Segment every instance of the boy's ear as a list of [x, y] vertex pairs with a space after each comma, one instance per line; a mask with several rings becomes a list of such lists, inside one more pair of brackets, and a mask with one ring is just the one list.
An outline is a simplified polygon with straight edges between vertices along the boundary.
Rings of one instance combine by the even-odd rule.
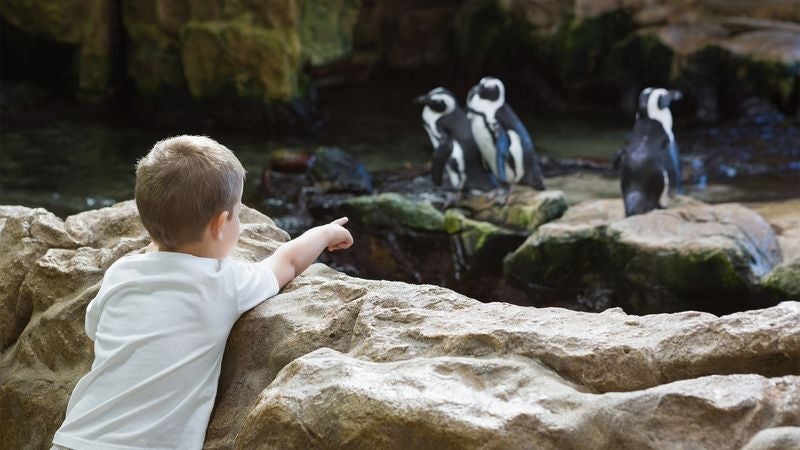
[[223, 211], [213, 217], [210, 223], [210, 229], [212, 237], [216, 239], [222, 239], [228, 217], [230, 213], [227, 211]]

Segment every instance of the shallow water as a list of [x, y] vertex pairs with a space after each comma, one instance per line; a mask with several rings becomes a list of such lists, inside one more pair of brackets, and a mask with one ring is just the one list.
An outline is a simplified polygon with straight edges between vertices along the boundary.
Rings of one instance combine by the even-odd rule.
[[[16, 119], [13, 127], [0, 125], [0, 204], [20, 204], [33, 207], [44, 207], [62, 216], [132, 198], [135, 162], [158, 140], [171, 135], [197, 131], [197, 126], [167, 129], [154, 124], [146, 126], [119, 116], [87, 119], [78, 114], [60, 114], [42, 123], [27, 125]], [[359, 157], [370, 170], [425, 165], [428, 161], [432, 150], [421, 125], [420, 109], [410, 101], [419, 93], [417, 89], [350, 86], [321, 91], [320, 109], [327, 123], [316, 138], [273, 138], [262, 133], [213, 133], [214, 137], [234, 151], [250, 174], [246, 188], [246, 198], [257, 189], [261, 171], [269, 162], [271, 151], [283, 148], [312, 149], [321, 144], [341, 147]], [[751, 125], [728, 127], [684, 126], [678, 122], [676, 132], [685, 161], [700, 157], [715, 164], [709, 171], [712, 182], [703, 190], [688, 189], [689, 194], [705, 201], [763, 201], [800, 196], [800, 140], [797, 126]], [[565, 190], [571, 204], [586, 198], [619, 196], [618, 182], [607, 163], [624, 142], [633, 119], [603, 115], [550, 115], [522, 110], [520, 114], [532, 134], [539, 154], [546, 160], [577, 159], [601, 162], [602, 174], [581, 172], [548, 178], [548, 188]]]

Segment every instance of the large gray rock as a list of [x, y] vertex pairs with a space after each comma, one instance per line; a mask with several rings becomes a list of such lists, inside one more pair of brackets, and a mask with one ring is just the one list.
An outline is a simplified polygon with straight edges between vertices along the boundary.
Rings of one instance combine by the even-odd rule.
[[[499, 303], [484, 304], [440, 287], [353, 278], [316, 264], [274, 296], [242, 317], [231, 332], [223, 363], [216, 404], [206, 436], [206, 448], [496, 448], [739, 448], [762, 431], [800, 424], [800, 302], [787, 302], [768, 309], [744, 312], [722, 317], [695, 312], [638, 317], [613, 309], [597, 315], [556, 308], [534, 309]], [[75, 383], [89, 368], [92, 356], [83, 333], [84, 308], [95, 294], [103, 267], [127, 251], [140, 251], [148, 239], [135, 236], [112, 239], [96, 236], [100, 248], [48, 249], [25, 279], [37, 306], [19, 339], [0, 356], [0, 404], [7, 405], [0, 427], [0, 442], [11, 448], [49, 448], [50, 439], [63, 418], [67, 400]], [[288, 237], [257, 212], [243, 211], [243, 234], [234, 254], [250, 259], [263, 258]], [[50, 278], [63, 287], [47, 286]]]
[[594, 394], [571, 385], [537, 361], [525, 358], [451, 357], [418, 358], [390, 363], [377, 363], [356, 359], [329, 349], [321, 349], [294, 361], [284, 369], [270, 387], [263, 392], [235, 442], [238, 449], [303, 448], [396, 449], [459, 449], [490, 448], [494, 449], [635, 448], [641, 449], [696, 448], [737, 449], [755, 430], [774, 424], [791, 423], [798, 419], [797, 410], [787, 404], [800, 401], [800, 378], [793, 376], [769, 379], [755, 375], [713, 376], [677, 382], [637, 392]]
[[743, 450], [791, 450], [800, 448], [800, 427], [794, 426], [792, 427], [779, 427], [766, 429], [759, 432], [743, 447]]
[[66, 231], [63, 221], [50, 212], [40, 208], [34, 209], [18, 206], [0, 206], [0, 248], [4, 249], [0, 257], [0, 349], [5, 349], [17, 339], [32, 313], [33, 306], [31, 298], [20, 298], [19, 292], [26, 275], [36, 262], [41, 257], [51, 248], [62, 249], [74, 249], [79, 245]]
[[[558, 389], [576, 396], [561, 403], [588, 402], [580, 393], [610, 394], [605, 398], [617, 401], [614, 392], [637, 392], [626, 399], [634, 405], [643, 398], [657, 399], [662, 391], [648, 392], [652, 388], [664, 388], [669, 397], [688, 384], [673, 384], [683, 379], [703, 387], [711, 374], [759, 373], [753, 384], [773, 384], [765, 378], [800, 373], [800, 332], [794, 324], [800, 317], [800, 303], [785, 303], [773, 308], [721, 317], [696, 312], [638, 317], [627, 315], [617, 308], [601, 314], [576, 312], [558, 308], [534, 309], [499, 303], [483, 304], [440, 287], [354, 279], [317, 264], [289, 285], [281, 293], [243, 317], [232, 331], [220, 381], [218, 404], [208, 430], [209, 448], [227, 448], [239, 432], [241, 449], [263, 440], [262, 448], [304, 448], [320, 439], [336, 449], [361, 443], [336, 434], [341, 431], [366, 439], [363, 446], [395, 439], [391, 431], [364, 425], [363, 436], [357, 431], [337, 428], [373, 416], [390, 423], [402, 414], [414, 425], [443, 414], [428, 411], [436, 405], [441, 378], [464, 376], [469, 382], [447, 398], [464, 398], [462, 405], [448, 412], [431, 427], [440, 431], [452, 426], [464, 433], [466, 449], [476, 444], [466, 436], [504, 436], [503, 432], [490, 427], [476, 431], [459, 425], [473, 415], [486, 417], [499, 410], [516, 410], [530, 398], [511, 388], [505, 396], [498, 394], [512, 377], [518, 385], [535, 384], [526, 395], [546, 396]], [[368, 387], [381, 382], [386, 389], [398, 393], [406, 389], [403, 379], [419, 388], [414, 401], [401, 396], [393, 402]], [[264, 396], [281, 404], [272, 404], [270, 414], [253, 407], [254, 398], [265, 388]], [[301, 357], [323, 347], [337, 351], [308, 356], [331, 369], [316, 371]], [[727, 385], [733, 392], [750, 384], [737, 378], [717, 377], [713, 385]], [[611, 407], [596, 419], [587, 419], [588, 424], [616, 420]], [[308, 410], [287, 408], [283, 403], [320, 407], [320, 414], [306, 414]], [[420, 436], [407, 439], [433, 439], [430, 429], [419, 425]], [[306, 377], [306, 370], [329, 380], [318, 385]], [[688, 408], [700, 401], [692, 392], [681, 405]], [[715, 406], [706, 418], [696, 413], [712, 429]], [[350, 384], [364, 386], [360, 394], [349, 395]], [[744, 395], [758, 407], [773, 408], [750, 396]], [[561, 435], [562, 427], [553, 426], [546, 434]], [[393, 367], [398, 377], [380, 380]], [[262, 343], [264, 350], [252, 352], [252, 342]], [[648, 399], [638, 411], [647, 417]], [[789, 379], [789, 387], [799, 388], [798, 379]], [[307, 435], [293, 428], [306, 426], [310, 430]], [[304, 417], [301, 426], [288, 417]], [[798, 416], [798, 406], [784, 411]], [[721, 440], [726, 434], [718, 429], [714, 435]], [[581, 407], [564, 416], [575, 418]], [[328, 403], [324, 400], [328, 394], [338, 398]], [[454, 442], [442, 448], [463, 448]], [[279, 388], [270, 385], [277, 375]], [[678, 432], [668, 439], [681, 440]], [[302, 389], [307, 397], [296, 399]], [[740, 439], [745, 441], [751, 434], [743, 433]], [[345, 407], [352, 403], [363, 409]], [[405, 412], [387, 413], [399, 408]]]
[[577, 288], [591, 289], [597, 286], [609, 286], [617, 302], [638, 313], [666, 312], [687, 309], [700, 309], [715, 312], [727, 312], [763, 305], [758, 280], [781, 261], [781, 252], [772, 228], [760, 215], [738, 204], [709, 205], [685, 199], [678, 201], [683, 203], [671, 208], [625, 218], [622, 209], [622, 202], [617, 199], [590, 201], [570, 209], [561, 219], [542, 226], [514, 253], [506, 259], [505, 273], [510, 280], [524, 287], [543, 286], [550, 288]]

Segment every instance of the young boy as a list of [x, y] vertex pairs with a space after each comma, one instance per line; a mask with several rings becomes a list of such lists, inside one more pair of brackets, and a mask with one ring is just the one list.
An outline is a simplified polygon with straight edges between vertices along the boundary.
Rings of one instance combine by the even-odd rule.
[[94, 341], [94, 360], [90, 372], [77, 383], [67, 406], [66, 419], [53, 438], [54, 448], [85, 449], [202, 449], [209, 417], [214, 403], [223, 354], [229, 332], [240, 315], [270, 297], [309, 266], [326, 247], [330, 251], [349, 248], [354, 240], [344, 226], [346, 217], [308, 231], [301, 236], [279, 247], [273, 255], [255, 264], [226, 258], [239, 238], [239, 215], [245, 170], [231, 151], [208, 137], [178, 136], [158, 142], [138, 164], [135, 197], [141, 220], [153, 241], [149, 252], [123, 257], [107, 269], [99, 292], [87, 307], [85, 326], [88, 337]]

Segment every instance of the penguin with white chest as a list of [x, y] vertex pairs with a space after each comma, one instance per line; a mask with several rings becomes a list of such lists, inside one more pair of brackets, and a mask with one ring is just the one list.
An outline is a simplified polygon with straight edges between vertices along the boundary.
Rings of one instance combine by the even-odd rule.
[[426, 94], [416, 98], [416, 103], [424, 105], [422, 113], [423, 125], [429, 137], [434, 150], [432, 168], [433, 181], [437, 186], [441, 185], [444, 171], [454, 189], [460, 192], [467, 192], [476, 190], [484, 191], [496, 188], [497, 184], [491, 174], [484, 169], [480, 153], [475, 143], [466, 114], [458, 105], [453, 93], [441, 87], [437, 87]]
[[626, 216], [646, 213], [654, 209], [666, 207], [666, 197], [672, 197], [681, 191], [681, 171], [677, 145], [672, 130], [672, 116], [669, 107], [670, 103], [681, 98], [681, 92], [657, 88], [646, 88], [640, 94], [635, 124], [626, 146], [618, 154], [616, 162], [620, 169], [621, 185]]
[[538, 190], [545, 190], [542, 173], [530, 134], [506, 101], [505, 87], [502, 81], [493, 77], [485, 77], [469, 91], [467, 102], [468, 110], [467, 114], [474, 137], [484, 159], [497, 179], [510, 185], [523, 184]]

